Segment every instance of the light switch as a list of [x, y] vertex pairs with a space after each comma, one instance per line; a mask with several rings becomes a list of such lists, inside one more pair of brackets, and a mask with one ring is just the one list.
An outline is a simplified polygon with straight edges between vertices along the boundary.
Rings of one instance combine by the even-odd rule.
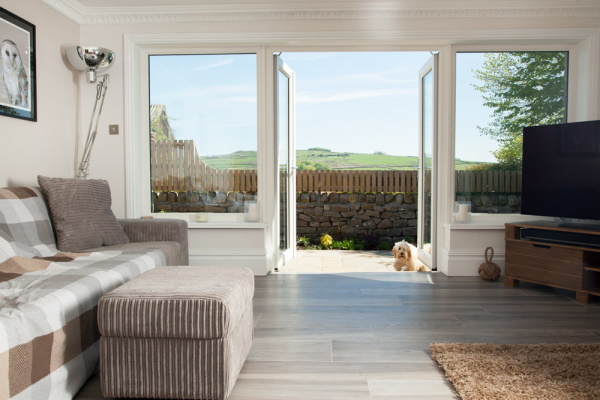
[[109, 134], [112, 135], [118, 135], [119, 133], [119, 125], [115, 125], [117, 124], [113, 125], [109, 125]]

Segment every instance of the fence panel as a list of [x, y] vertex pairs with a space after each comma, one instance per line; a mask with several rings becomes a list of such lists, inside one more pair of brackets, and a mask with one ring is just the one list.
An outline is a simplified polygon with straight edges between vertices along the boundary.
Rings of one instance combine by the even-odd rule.
[[[194, 142], [190, 140], [163, 140], [151, 143], [151, 159], [152, 189], [157, 192], [172, 191], [257, 191], [257, 170], [218, 170], [205, 164], [198, 155]], [[299, 170], [296, 177], [296, 191], [339, 192], [343, 191], [358, 192], [418, 192], [418, 172], [413, 170], [393, 171], [351, 170], [309, 171]], [[457, 192], [504, 192], [517, 193], [521, 192], [522, 178], [522, 171], [455, 171], [455, 187]], [[428, 171], [428, 183], [432, 172]], [[431, 191], [429, 185], [424, 190]]]

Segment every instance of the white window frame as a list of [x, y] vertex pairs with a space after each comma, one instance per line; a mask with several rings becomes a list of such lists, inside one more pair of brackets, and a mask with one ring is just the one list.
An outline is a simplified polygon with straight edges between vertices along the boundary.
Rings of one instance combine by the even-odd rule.
[[[600, 58], [600, 50], [596, 47], [600, 40], [600, 34], [583, 30], [570, 30], [566, 33], [543, 29], [535, 32], [524, 30], [511, 31], [509, 37], [497, 32], [463, 32], [461, 36], [453, 39], [445, 33], [431, 34], [416, 47], [402, 32], [373, 35], [367, 40], [358, 33], [339, 34], [287, 33], [175, 34], [124, 34], [124, 88], [126, 172], [126, 216], [139, 217], [149, 210], [150, 190], [145, 187], [149, 181], [148, 138], [148, 119], [144, 117], [143, 110], [147, 104], [147, 68], [141, 67], [143, 57], [151, 53], [178, 54], [196, 52], [202, 50], [213, 53], [225, 51], [254, 52], [258, 53], [258, 123], [259, 127], [258, 160], [259, 187], [258, 195], [261, 200], [261, 215], [274, 206], [269, 199], [264, 183], [273, 181], [274, 177], [267, 166], [274, 165], [267, 152], [274, 146], [269, 134], [274, 129], [270, 121], [272, 100], [267, 94], [273, 90], [268, 78], [273, 51], [440, 51], [440, 93], [438, 149], [438, 235], [443, 235], [443, 223], [451, 223], [454, 209], [454, 183], [455, 87], [456, 51], [498, 51], [563, 50], [570, 51], [568, 117], [570, 121], [600, 118], [600, 94], [591, 89], [597, 86]], [[472, 222], [499, 223], [531, 219], [519, 214], [475, 215]], [[270, 218], [263, 221], [269, 225]], [[497, 45], [502, 41], [508, 45]]]
[[[445, 154], [440, 154], [440, 158], [447, 158], [439, 162], [454, 174], [455, 167], [454, 163], [455, 157], [456, 122], [456, 69], [457, 53], [468, 52], [474, 52], [483, 53], [487, 52], [552, 51], [564, 51], [568, 52], [569, 63], [567, 69], [567, 121], [573, 121], [576, 116], [574, 110], [577, 101], [575, 96], [577, 85], [577, 76], [573, 72], [577, 63], [577, 46], [572, 44], [556, 45], [458, 45], [452, 46], [452, 80], [451, 84], [452, 106], [450, 113], [451, 122], [449, 127], [451, 131], [449, 136], [452, 142]], [[471, 218], [471, 223], [478, 224], [494, 224], [516, 222], [532, 220], [532, 216], [520, 214], [498, 214], [472, 213]], [[446, 191], [446, 202], [452, 206], [447, 211], [450, 223], [453, 224], [453, 217], [455, 198], [455, 180], [453, 178]], [[537, 216], [533, 219], [545, 219]]]
[[[260, 156], [264, 150], [260, 132], [265, 132], [265, 120], [261, 111], [265, 100], [264, 47], [256, 46], [223, 45], [187, 46], [183, 42], [164, 47], [156, 43], [147, 45], [126, 41], [126, 58], [125, 63], [129, 66], [126, 70], [125, 88], [126, 98], [130, 96], [130, 100], [125, 102], [126, 129], [133, 134], [126, 136], [126, 145], [127, 159], [136, 161], [126, 163], [127, 188], [126, 212], [128, 216], [137, 217], [148, 215], [155, 217], [163, 217], [183, 219], [193, 223], [190, 218], [195, 213], [151, 213], [151, 189], [149, 115], [149, 56], [156, 55], [255, 54], [257, 62], [257, 167], [258, 186], [257, 197], [261, 206], [260, 215], [264, 215], [264, 201], [259, 200], [266, 198], [264, 180], [265, 164]], [[211, 220], [221, 223], [239, 223], [253, 225], [243, 220], [243, 215], [239, 213], [231, 214], [216, 214]]]

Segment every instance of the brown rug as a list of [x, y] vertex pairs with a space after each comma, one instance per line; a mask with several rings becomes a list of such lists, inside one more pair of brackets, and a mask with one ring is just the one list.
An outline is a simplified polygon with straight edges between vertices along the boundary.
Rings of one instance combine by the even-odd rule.
[[567, 344], [497, 345], [481, 343], [432, 343], [430, 347], [432, 359], [438, 363], [463, 400], [596, 400], [600, 399], [600, 344]]

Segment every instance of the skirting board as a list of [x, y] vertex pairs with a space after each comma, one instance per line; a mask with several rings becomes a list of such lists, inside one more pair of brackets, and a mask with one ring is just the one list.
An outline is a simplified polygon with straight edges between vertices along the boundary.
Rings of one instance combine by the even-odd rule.
[[[443, 249], [442, 254], [443, 262], [447, 268], [446, 273], [449, 276], [479, 276], [478, 271], [479, 266], [486, 261], [485, 259], [485, 255], [480, 252], [448, 252], [447, 249]], [[498, 265], [501, 269], [501, 274], [504, 275], [505, 257], [504, 251], [500, 252], [495, 250], [492, 260], [492, 262]]]
[[265, 276], [270, 272], [268, 258], [266, 251], [242, 251], [239, 250], [235, 251], [220, 252], [212, 251], [190, 251], [189, 257], [191, 266], [221, 266], [225, 267], [238, 266], [242, 266], [251, 269], [255, 276]]

